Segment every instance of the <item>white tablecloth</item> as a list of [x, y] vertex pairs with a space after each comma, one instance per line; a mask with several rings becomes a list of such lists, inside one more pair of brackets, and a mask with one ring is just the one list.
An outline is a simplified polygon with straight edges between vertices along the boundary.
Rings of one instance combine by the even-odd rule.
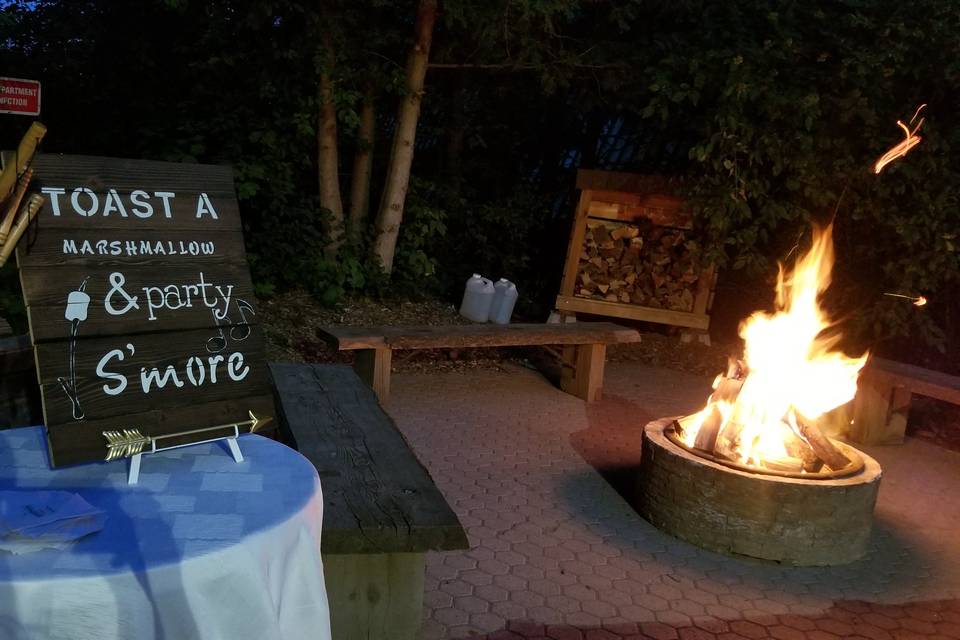
[[125, 461], [50, 470], [47, 459], [42, 427], [0, 431], [0, 490], [71, 490], [108, 514], [105, 528], [63, 550], [47, 550], [24, 555], [0, 554], [0, 639], [89, 640], [128, 639], [213, 640], [330, 639], [329, 614], [319, 550], [323, 503], [316, 469], [297, 452], [266, 438], [250, 434], [239, 439], [245, 462], [236, 464], [221, 443], [206, 444], [145, 456], [138, 486], [127, 486]]

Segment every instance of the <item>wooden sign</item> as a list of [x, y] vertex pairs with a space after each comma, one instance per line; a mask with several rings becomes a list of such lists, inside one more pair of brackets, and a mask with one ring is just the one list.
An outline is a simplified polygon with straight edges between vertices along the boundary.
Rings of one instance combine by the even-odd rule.
[[[36, 232], [21, 239], [17, 255], [36, 359], [51, 457], [54, 466], [104, 459], [107, 449], [103, 431], [133, 428], [150, 437], [231, 423], [248, 422], [250, 410], [261, 418], [274, 416], [269, 378], [246, 259], [232, 172], [228, 167], [77, 156], [39, 155], [34, 161], [30, 190], [47, 199], [36, 220]], [[194, 441], [224, 435], [227, 431], [194, 436]]]
[[0, 113], [37, 116], [40, 112], [41, 99], [41, 85], [39, 81], [18, 78], [0, 77]]

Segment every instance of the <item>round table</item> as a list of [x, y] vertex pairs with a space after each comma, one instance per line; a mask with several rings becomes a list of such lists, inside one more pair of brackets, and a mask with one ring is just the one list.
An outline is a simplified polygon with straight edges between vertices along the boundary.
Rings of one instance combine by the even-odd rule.
[[330, 639], [329, 614], [319, 549], [323, 504], [318, 476], [312, 464], [293, 450], [262, 436], [245, 435], [238, 439], [245, 461], [236, 464], [223, 443], [207, 443], [145, 456], [138, 485], [128, 486], [125, 460], [52, 470], [49, 466], [42, 426], [0, 431], [0, 490], [60, 490], [74, 492], [107, 514], [105, 528], [61, 550], [46, 550], [22, 555], [0, 554], [0, 639], [107, 640], [112, 638], [206, 640]]

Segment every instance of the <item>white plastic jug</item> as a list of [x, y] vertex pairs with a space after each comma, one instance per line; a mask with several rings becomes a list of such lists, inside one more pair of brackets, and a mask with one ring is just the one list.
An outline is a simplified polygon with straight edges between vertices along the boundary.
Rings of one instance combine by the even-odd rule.
[[466, 283], [460, 311], [461, 315], [475, 322], [487, 322], [495, 293], [493, 283], [479, 274], [474, 274]]
[[518, 295], [515, 284], [502, 277], [494, 286], [495, 291], [490, 311], [489, 318], [491, 322], [498, 324], [509, 324]]

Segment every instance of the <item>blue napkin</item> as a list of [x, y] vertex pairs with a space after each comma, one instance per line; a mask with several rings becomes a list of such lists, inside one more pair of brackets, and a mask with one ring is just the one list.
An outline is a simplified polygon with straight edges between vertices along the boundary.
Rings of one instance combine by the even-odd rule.
[[89, 504], [78, 494], [62, 491], [0, 491], [0, 549], [17, 554], [30, 552], [45, 548], [63, 548], [76, 540], [102, 529], [106, 520], [106, 513]]

